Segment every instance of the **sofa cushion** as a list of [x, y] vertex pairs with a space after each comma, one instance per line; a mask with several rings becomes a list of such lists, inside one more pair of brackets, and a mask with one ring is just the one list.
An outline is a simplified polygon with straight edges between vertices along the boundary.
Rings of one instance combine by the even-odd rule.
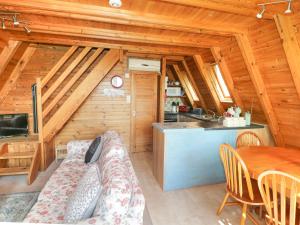
[[67, 145], [67, 159], [78, 159], [84, 161], [84, 157], [88, 149], [92, 142], [92, 140], [72, 140], [74, 141], [70, 141]]
[[89, 147], [85, 155], [85, 163], [92, 163], [99, 159], [100, 154], [101, 154], [103, 143], [101, 136], [98, 137], [94, 139], [94, 140]]
[[132, 194], [132, 185], [129, 174], [128, 169], [123, 162], [119, 159], [110, 159], [110, 162], [106, 165], [108, 166], [103, 168], [104, 171], [101, 171], [102, 177], [102, 188], [101, 194], [94, 212], [92, 216], [98, 216], [105, 221], [109, 221], [113, 224], [119, 224], [120, 221], [123, 221], [127, 214], [129, 209], [129, 204]]
[[90, 167], [82, 178], [79, 182], [77, 187], [72, 195], [69, 199], [64, 219], [66, 223], [75, 223], [81, 220], [89, 218], [93, 213], [101, 192], [101, 178], [97, 163], [90, 166]]

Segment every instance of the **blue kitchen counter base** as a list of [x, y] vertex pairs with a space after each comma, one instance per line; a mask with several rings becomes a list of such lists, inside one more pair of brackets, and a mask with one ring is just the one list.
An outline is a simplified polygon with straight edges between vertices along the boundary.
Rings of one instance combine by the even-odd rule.
[[[219, 148], [221, 144], [226, 143], [234, 147], [237, 135], [239, 129], [251, 129], [264, 128], [264, 126], [253, 124], [251, 126], [240, 128], [229, 128], [214, 124], [215, 122], [198, 121], [196, 122], [184, 122], [162, 123], [157, 123], [153, 124], [154, 132], [156, 138], [160, 133], [160, 138], [155, 140], [154, 141], [154, 149], [154, 156], [164, 156], [155, 161], [157, 157], [154, 157], [154, 165], [161, 171], [163, 182], [160, 182], [160, 177], [154, 174], [165, 192], [178, 189], [189, 188], [194, 186], [221, 183], [225, 181], [225, 177], [222, 163], [221, 162], [219, 154]], [[163, 141], [163, 144], [156, 144]], [[153, 170], [157, 172], [156, 168]]]

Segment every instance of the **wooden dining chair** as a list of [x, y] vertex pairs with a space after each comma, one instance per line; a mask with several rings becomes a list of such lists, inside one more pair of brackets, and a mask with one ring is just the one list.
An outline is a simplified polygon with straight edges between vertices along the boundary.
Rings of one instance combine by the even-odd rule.
[[[242, 225], [246, 224], [245, 223], [247, 215], [254, 224], [259, 224], [249, 211], [247, 206], [262, 206], [263, 202], [259, 191], [257, 183], [255, 180], [251, 179], [247, 168], [245, 164], [237, 152], [230, 145], [226, 144], [222, 144], [220, 147], [220, 155], [224, 168], [226, 180], [226, 188], [227, 192], [222, 203], [217, 212], [219, 216], [225, 205], [233, 206], [231, 205], [238, 205], [242, 206], [242, 217], [240, 223]], [[236, 201], [232, 202], [227, 202], [229, 197], [231, 197]]]
[[262, 146], [263, 144], [263, 142], [259, 136], [255, 133], [250, 131], [248, 131], [241, 133], [237, 138], [236, 142], [236, 146], [237, 148], [245, 146]]
[[267, 224], [272, 225], [300, 225], [300, 208], [299, 204], [300, 200], [300, 179], [283, 172], [277, 171], [267, 171], [260, 174], [258, 179], [259, 189], [264, 203], [267, 211], [266, 220]]

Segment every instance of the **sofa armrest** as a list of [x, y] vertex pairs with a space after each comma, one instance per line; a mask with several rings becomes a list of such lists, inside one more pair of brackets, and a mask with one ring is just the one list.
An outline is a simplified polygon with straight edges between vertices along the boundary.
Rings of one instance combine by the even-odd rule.
[[74, 140], [69, 142], [68, 141], [67, 148], [67, 159], [78, 158], [82, 158], [85, 154], [91, 144], [93, 140]]

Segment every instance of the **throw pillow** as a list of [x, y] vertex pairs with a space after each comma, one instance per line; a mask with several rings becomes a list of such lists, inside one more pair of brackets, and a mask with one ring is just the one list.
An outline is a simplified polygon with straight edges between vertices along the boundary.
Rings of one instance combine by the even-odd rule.
[[90, 218], [94, 210], [101, 193], [101, 176], [97, 164], [90, 165], [90, 167], [81, 179], [78, 184], [74, 192], [68, 201], [67, 207], [64, 219], [65, 223], [77, 223], [78, 221]]
[[85, 158], [85, 163], [92, 163], [98, 160], [98, 159], [100, 155], [102, 150], [103, 142], [101, 139], [101, 136], [99, 136], [93, 141], [88, 150], [86, 153]]

